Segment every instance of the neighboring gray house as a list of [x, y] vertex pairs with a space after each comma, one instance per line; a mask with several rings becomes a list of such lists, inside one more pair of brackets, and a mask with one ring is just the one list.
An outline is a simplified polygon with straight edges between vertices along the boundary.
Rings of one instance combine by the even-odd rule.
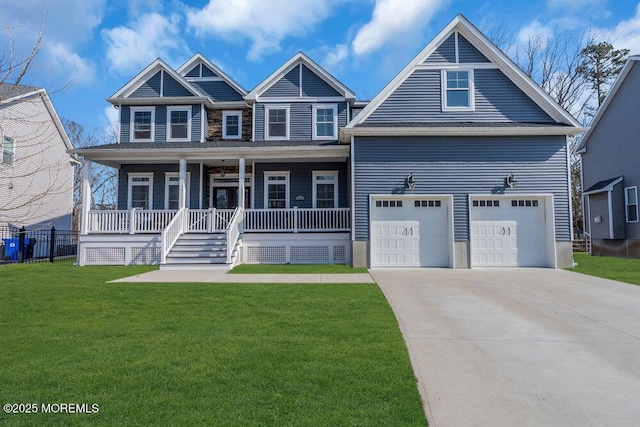
[[640, 228], [638, 202], [638, 190], [640, 180], [640, 56], [632, 56], [628, 60], [595, 117], [589, 131], [586, 133], [576, 151], [581, 154], [585, 232], [590, 236], [592, 243], [592, 254], [625, 257], [640, 257]]
[[73, 148], [46, 90], [28, 86], [3, 84], [0, 88], [0, 142], [2, 150], [0, 161], [0, 225], [24, 226], [30, 229], [55, 227], [64, 230], [70, 230], [72, 225], [72, 210], [74, 159], [67, 151]]
[[91, 211], [84, 202], [79, 264], [159, 263], [170, 266], [248, 263], [341, 263], [377, 267], [436, 266], [459, 268], [494, 266], [530, 266], [563, 267], [572, 265], [568, 137], [585, 130], [461, 15], [457, 17], [370, 103], [356, 101], [352, 92], [303, 53], [298, 53], [248, 93], [199, 53], [175, 71], [158, 59], [109, 99], [120, 111], [120, 134], [118, 144], [74, 150], [88, 161], [114, 166], [119, 170], [118, 211]]
[[578, 123], [463, 16], [459, 15], [441, 32], [343, 129], [342, 140], [350, 142], [354, 188], [351, 205], [354, 211], [353, 244], [354, 264], [376, 267], [429, 266], [461, 268], [493, 266], [542, 266], [562, 268], [572, 266], [568, 136], [585, 131]]

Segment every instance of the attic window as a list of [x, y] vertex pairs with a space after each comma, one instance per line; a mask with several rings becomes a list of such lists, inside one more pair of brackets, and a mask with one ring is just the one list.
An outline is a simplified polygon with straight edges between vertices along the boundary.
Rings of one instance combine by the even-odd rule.
[[471, 111], [474, 109], [473, 84], [473, 70], [442, 70], [442, 85], [443, 111]]

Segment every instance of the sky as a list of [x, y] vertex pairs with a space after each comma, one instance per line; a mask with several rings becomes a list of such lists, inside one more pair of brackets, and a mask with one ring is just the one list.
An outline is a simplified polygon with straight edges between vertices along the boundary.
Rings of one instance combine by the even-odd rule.
[[412, 58], [458, 14], [462, 14], [486, 34], [505, 33], [512, 41], [512, 49], [534, 34], [552, 40], [564, 31], [579, 33], [588, 31], [620, 48], [630, 49], [632, 54], [640, 54], [640, 0], [245, 0], [158, 1], [150, 0], [0, 0], [0, 61], [12, 51], [17, 59], [26, 57], [33, 47], [37, 35], [42, 28], [43, 40], [36, 61], [22, 83], [46, 88], [51, 94], [59, 116], [76, 121], [90, 131], [106, 129], [117, 120], [117, 111], [104, 100], [113, 94], [156, 58], [160, 58], [176, 69], [197, 52], [203, 54], [247, 90], [251, 90], [299, 51], [303, 51], [364, 100], [373, 98]]

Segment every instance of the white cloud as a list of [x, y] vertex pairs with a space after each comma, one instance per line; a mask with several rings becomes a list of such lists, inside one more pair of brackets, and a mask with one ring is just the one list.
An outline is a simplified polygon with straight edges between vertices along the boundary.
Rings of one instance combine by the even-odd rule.
[[527, 44], [529, 40], [533, 40], [537, 38], [544, 44], [553, 37], [554, 31], [550, 25], [542, 25], [539, 21], [535, 20], [527, 25], [520, 29], [517, 36], [517, 41], [522, 44]]
[[421, 31], [435, 13], [445, 5], [446, 0], [376, 0], [371, 21], [366, 24], [358, 31], [352, 44], [353, 51], [357, 55], [367, 54], [381, 47], [394, 38], [403, 38], [412, 32]]
[[615, 28], [607, 30], [600, 30], [600, 33], [606, 41], [607, 40], [613, 44], [616, 49], [630, 49], [630, 54], [640, 54], [640, 2], [636, 8], [636, 14], [628, 20], [620, 22]]
[[170, 63], [174, 63], [174, 56], [184, 56], [188, 49], [181, 35], [180, 17], [175, 14], [165, 17], [157, 13], [149, 13], [141, 16], [128, 26], [121, 26], [101, 31], [107, 45], [106, 57], [109, 63], [110, 70], [122, 75], [130, 74], [139, 70], [154, 60], [159, 57]]
[[344, 44], [339, 44], [332, 47], [324, 47], [325, 54], [324, 58], [321, 63], [323, 67], [329, 70], [333, 70], [337, 67], [347, 58], [349, 53], [349, 49], [348, 45]]
[[62, 72], [67, 71], [71, 81], [80, 85], [92, 83], [96, 76], [95, 65], [79, 56], [78, 54], [71, 51], [67, 45], [58, 42], [54, 42], [47, 45], [44, 50], [52, 67]]
[[260, 0], [209, 0], [208, 4], [202, 9], [189, 9], [187, 13], [187, 24], [199, 36], [211, 34], [231, 39], [239, 37], [251, 39], [252, 44], [247, 56], [250, 60], [259, 60], [263, 54], [280, 50], [280, 44], [286, 37], [303, 35], [313, 27], [328, 17], [334, 9], [332, 6], [337, 0], [272, 0], [268, 1]]

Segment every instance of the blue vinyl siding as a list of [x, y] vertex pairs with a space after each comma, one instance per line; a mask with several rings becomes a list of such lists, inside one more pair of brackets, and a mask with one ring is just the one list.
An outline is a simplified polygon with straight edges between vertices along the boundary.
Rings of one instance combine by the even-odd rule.
[[312, 97], [333, 97], [340, 96], [342, 95], [338, 92], [324, 80], [304, 65], [302, 65], [302, 90], [303, 96]]
[[[167, 108], [163, 105], [159, 105], [155, 107], [155, 124], [154, 141], [158, 142], [162, 142], [166, 141], [167, 134], [166, 130], [167, 116]], [[131, 141], [131, 127], [130, 106], [123, 105], [120, 109], [121, 118], [120, 133], [120, 142], [127, 143]], [[201, 107], [198, 103], [191, 106], [192, 111], [191, 138], [192, 141], [199, 142], [201, 133]]]
[[166, 97], [178, 97], [193, 96], [193, 94], [172, 77], [165, 73], [164, 73], [163, 96]]
[[188, 77], [199, 77], [200, 75], [200, 64], [199, 64], [195, 66], [188, 72], [187, 72], [185, 76]]
[[272, 85], [272, 86], [261, 95], [263, 97], [299, 97], [299, 69], [300, 65], [297, 65], [283, 77]]
[[429, 122], [517, 122], [550, 123], [554, 122], [540, 107], [518, 88], [498, 69], [475, 69], [474, 73], [475, 89], [475, 111], [458, 112], [442, 111], [441, 94], [441, 70], [416, 70], [366, 119], [365, 123], [406, 122], [424, 123]]
[[126, 105], [122, 105], [119, 110], [120, 114], [120, 124], [119, 128], [120, 134], [119, 142], [123, 143], [130, 142], [130, 107]]
[[218, 74], [204, 64], [202, 64], [202, 77], [218, 77]]
[[162, 74], [159, 70], [157, 73], [144, 83], [129, 96], [130, 98], [149, 97], [160, 97], [161, 75]]
[[156, 106], [155, 113], [155, 142], [162, 142], [166, 141], [166, 131], [167, 111], [166, 106], [160, 105]]
[[192, 84], [197, 87], [200, 91], [209, 96], [215, 101], [238, 101], [243, 99], [243, 95], [238, 92], [230, 85], [224, 81], [193, 81]]
[[[165, 172], [179, 172], [179, 163], [175, 164], [152, 164], [146, 165], [142, 164], [130, 165], [122, 165], [118, 177], [118, 209], [127, 209], [128, 195], [128, 174], [131, 172], [138, 172], [153, 173], [153, 209], [164, 209], [165, 203]], [[199, 173], [199, 164], [187, 164], [187, 170], [191, 175], [189, 191], [189, 208], [195, 209], [199, 207], [201, 179]]]
[[[312, 107], [315, 103], [301, 102], [287, 104], [290, 108], [290, 140], [312, 140]], [[258, 141], [264, 140], [265, 132], [265, 106], [270, 104], [258, 103], [255, 106], [255, 140]], [[339, 130], [347, 124], [347, 113], [346, 102], [338, 102], [338, 126]]]
[[[598, 182], [623, 175], [622, 187], [636, 186], [640, 189], [640, 115], [638, 107], [638, 95], [640, 91], [640, 61], [634, 61], [634, 64], [625, 78], [608, 107], [593, 130], [587, 144], [587, 150], [582, 156], [584, 187], [588, 188]], [[625, 223], [626, 237], [630, 239], [640, 239], [640, 222]], [[622, 199], [622, 209], [624, 209], [624, 199]], [[614, 204], [614, 209], [619, 208]]]
[[458, 58], [460, 63], [485, 63], [490, 61], [469, 42], [462, 35], [458, 34]]
[[[567, 178], [566, 147], [565, 136], [543, 137], [355, 137], [355, 228], [357, 240], [369, 240], [369, 194], [453, 194], [454, 210], [455, 241], [469, 241], [468, 194], [553, 193], [555, 202], [556, 241], [570, 241], [569, 192]], [[515, 173], [518, 184], [517, 188], [503, 190], [503, 180], [511, 172]], [[404, 180], [409, 174], [413, 174], [416, 181], [415, 189], [405, 193]]]
[[[346, 163], [324, 163], [255, 163], [254, 184], [255, 209], [264, 209], [264, 171], [290, 171], [289, 187], [290, 193], [290, 207], [311, 208], [313, 204], [313, 196], [312, 192], [313, 180], [312, 171], [338, 171], [338, 207], [348, 207], [348, 192]], [[296, 201], [296, 196], [302, 196], [306, 199], [302, 201]]]
[[445, 40], [432, 54], [423, 61], [424, 64], [441, 63], [455, 63], [455, 35], [453, 34]]
[[201, 121], [202, 117], [201, 110], [201, 105], [192, 105], [192, 113], [191, 136], [191, 140], [196, 142], [200, 142], [201, 130]]

